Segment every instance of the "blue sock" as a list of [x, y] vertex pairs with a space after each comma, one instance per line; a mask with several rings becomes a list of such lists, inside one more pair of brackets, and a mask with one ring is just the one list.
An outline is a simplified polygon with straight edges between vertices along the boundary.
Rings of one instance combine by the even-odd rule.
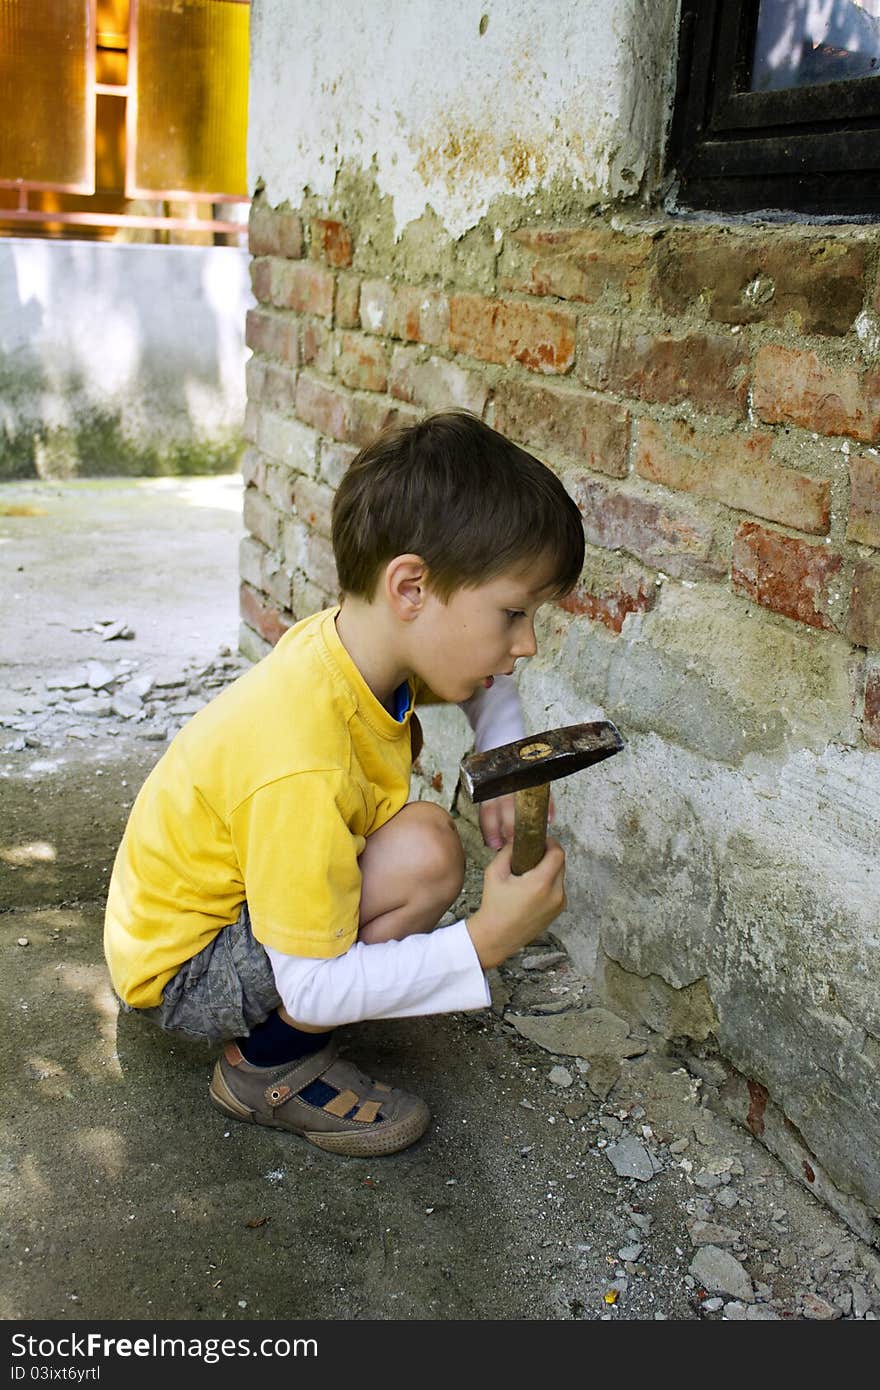
[[283, 1021], [276, 1010], [262, 1023], [256, 1026], [246, 1038], [236, 1040], [246, 1061], [256, 1066], [267, 1067], [277, 1066], [309, 1055], [321, 1049], [330, 1039], [333, 1030], [317, 1033], [301, 1030]]

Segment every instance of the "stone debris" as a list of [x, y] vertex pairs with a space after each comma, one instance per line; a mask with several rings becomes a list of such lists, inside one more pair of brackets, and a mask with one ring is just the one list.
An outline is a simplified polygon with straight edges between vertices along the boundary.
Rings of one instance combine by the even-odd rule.
[[605, 1154], [618, 1176], [633, 1178], [643, 1182], [649, 1181], [662, 1169], [662, 1165], [645, 1145], [631, 1136], [627, 1135], [605, 1149]]
[[695, 1246], [706, 1245], [722, 1246], [739, 1244], [741, 1240], [740, 1232], [716, 1223], [702, 1220], [695, 1220], [688, 1223], [688, 1229], [691, 1240]]
[[567, 961], [567, 954], [558, 950], [525, 955], [520, 963], [522, 969], [532, 971], [543, 971]]
[[[58, 749], [70, 740], [84, 741], [103, 736], [116, 736], [127, 726], [136, 728], [137, 736], [149, 741], [168, 742], [189, 718], [252, 664], [224, 647], [212, 661], [191, 662], [183, 671], [139, 669], [137, 661], [125, 658], [113, 663], [92, 660], [52, 674], [18, 691], [4, 692], [0, 700], [0, 753], [21, 753], [31, 749]], [[125, 625], [107, 620], [81, 630], [106, 632]], [[126, 636], [120, 629], [115, 636]]]
[[710, 1292], [727, 1294], [744, 1303], [755, 1302], [755, 1293], [751, 1278], [745, 1268], [730, 1252], [713, 1245], [705, 1245], [700, 1248], [689, 1266], [689, 1272], [695, 1280]]
[[568, 1069], [560, 1065], [552, 1067], [548, 1075], [548, 1078], [552, 1084], [564, 1088], [572, 1086], [574, 1079]]
[[804, 1318], [811, 1320], [834, 1320], [842, 1317], [841, 1309], [816, 1293], [811, 1291], [806, 1291], [801, 1294], [801, 1305]]
[[599, 1008], [588, 1009], [552, 1016], [510, 1015], [507, 1020], [523, 1035], [547, 1050], [557, 1054], [578, 1057], [589, 1061], [598, 1056], [614, 1056], [620, 1058], [632, 1058], [642, 1054], [648, 1049], [644, 1040], [631, 1036], [628, 1022], [607, 1010]]

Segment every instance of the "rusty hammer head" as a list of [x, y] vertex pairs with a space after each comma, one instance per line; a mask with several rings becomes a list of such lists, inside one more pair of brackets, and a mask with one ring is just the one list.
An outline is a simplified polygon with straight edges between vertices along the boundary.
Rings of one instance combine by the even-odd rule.
[[623, 748], [624, 742], [617, 728], [609, 721], [598, 721], [554, 729], [464, 758], [461, 763], [462, 778], [466, 790], [475, 803], [545, 784], [569, 775], [613, 755]]
[[623, 739], [614, 725], [607, 720], [549, 730], [463, 759], [461, 765], [463, 785], [475, 803], [515, 792], [515, 817], [511, 864], [512, 874], [524, 874], [540, 861], [545, 851], [550, 782], [569, 775], [616, 753], [623, 748]]

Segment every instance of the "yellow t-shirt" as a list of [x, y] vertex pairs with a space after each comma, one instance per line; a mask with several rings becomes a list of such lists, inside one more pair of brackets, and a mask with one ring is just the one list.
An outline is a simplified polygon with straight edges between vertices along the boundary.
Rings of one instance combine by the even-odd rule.
[[411, 767], [410, 723], [415, 690], [411, 681], [409, 711], [398, 721], [374, 696], [337, 636], [335, 607], [299, 622], [281, 638], [272, 652], [207, 705], [177, 735], [146, 780], [135, 801], [113, 867], [105, 918], [105, 952], [115, 990], [126, 1003], [143, 1008], [159, 1004], [165, 983], [223, 927], [235, 920], [246, 898], [256, 939], [286, 954], [325, 958], [345, 953], [357, 936], [361, 881], [358, 859], [367, 838], [401, 809], [408, 799]]

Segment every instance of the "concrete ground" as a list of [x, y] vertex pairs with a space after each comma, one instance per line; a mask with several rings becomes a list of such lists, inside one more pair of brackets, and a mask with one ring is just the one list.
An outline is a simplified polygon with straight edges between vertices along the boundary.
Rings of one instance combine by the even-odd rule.
[[[426, 1136], [408, 1151], [379, 1160], [335, 1159], [290, 1136], [226, 1122], [206, 1101], [212, 1051], [172, 1040], [115, 1008], [101, 956], [102, 909], [109, 871], [132, 798], [188, 707], [166, 703], [169, 689], [199, 703], [237, 669], [223, 650], [237, 648], [237, 545], [241, 530], [238, 478], [4, 484], [0, 488], [0, 582], [5, 598], [0, 657], [0, 947], [6, 1030], [0, 1079], [0, 1201], [3, 1213], [0, 1318], [20, 1320], [628, 1320], [875, 1319], [880, 1313], [880, 1260], [785, 1172], [757, 1141], [712, 1110], [712, 1064], [695, 1078], [661, 1039], [600, 1013], [550, 933], [493, 976], [493, 1008], [466, 1015], [377, 1023], [344, 1030], [344, 1046], [361, 1065], [426, 1097], [435, 1118]], [[603, 1028], [618, 1052], [607, 1078], [550, 1030], [554, 1021]], [[466, 818], [459, 824], [472, 864], [459, 910], [477, 906], [483, 853]], [[154, 683], [142, 706], [91, 698], [146, 676]], [[85, 693], [57, 683], [72, 666], [88, 673]], [[111, 620], [125, 628], [108, 640]]]

